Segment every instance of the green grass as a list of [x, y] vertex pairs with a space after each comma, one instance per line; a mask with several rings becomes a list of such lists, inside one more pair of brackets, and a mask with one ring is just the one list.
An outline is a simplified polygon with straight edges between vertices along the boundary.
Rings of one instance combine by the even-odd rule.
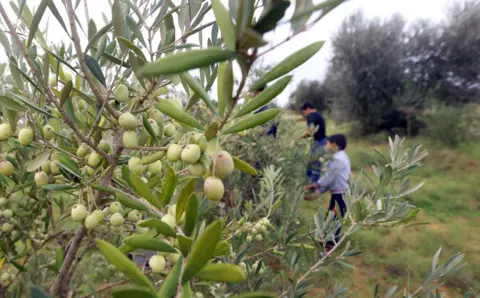
[[[428, 150], [429, 154], [422, 167], [414, 175], [413, 181], [425, 181], [425, 187], [410, 195], [409, 201], [422, 209], [416, 221], [430, 223], [426, 225], [398, 228], [379, 228], [358, 232], [352, 239], [352, 244], [364, 253], [349, 260], [358, 268], [354, 271], [343, 269], [343, 274], [334, 276], [346, 278], [345, 284], [351, 284], [353, 297], [372, 297], [375, 286], [378, 282], [384, 288], [394, 284], [400, 287], [405, 285], [408, 267], [412, 269], [412, 279], [416, 280], [415, 285], [419, 285], [431, 265], [431, 258], [439, 248], [443, 247], [441, 261], [445, 262], [448, 257], [457, 252], [466, 253], [465, 262], [469, 264], [446, 284], [443, 290], [448, 292], [448, 297], [458, 297], [471, 287], [478, 292], [480, 285], [480, 144], [461, 145], [457, 150], [441, 148], [423, 139], [407, 140], [407, 144], [420, 143]], [[381, 142], [376, 138], [350, 141], [347, 151], [352, 161], [352, 168], [354, 172], [362, 168], [368, 167], [368, 161], [365, 157], [365, 152], [371, 153], [373, 148], [386, 153], [388, 149], [388, 142]], [[305, 202], [301, 209], [308, 219], [321, 203], [326, 206], [328, 197], [324, 196], [320, 202]], [[319, 288], [323, 284], [319, 279]], [[333, 131], [337, 131], [334, 126]]]

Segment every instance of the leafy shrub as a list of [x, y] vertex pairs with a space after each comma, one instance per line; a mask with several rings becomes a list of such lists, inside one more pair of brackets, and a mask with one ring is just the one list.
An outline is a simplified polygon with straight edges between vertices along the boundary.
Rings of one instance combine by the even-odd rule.
[[467, 142], [467, 143], [479, 138], [480, 118], [475, 108], [471, 106], [462, 107], [442, 106], [437, 106], [430, 110], [422, 117], [422, 121], [426, 124], [423, 133], [428, 137], [434, 141], [449, 147], [455, 147], [462, 143]]

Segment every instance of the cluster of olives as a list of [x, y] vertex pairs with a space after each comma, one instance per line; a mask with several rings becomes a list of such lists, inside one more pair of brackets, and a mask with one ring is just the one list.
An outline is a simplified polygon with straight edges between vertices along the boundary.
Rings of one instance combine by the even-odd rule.
[[261, 219], [255, 223], [247, 222], [242, 226], [241, 231], [242, 232], [247, 234], [246, 239], [247, 242], [251, 242], [254, 240], [258, 241], [262, 241], [263, 237], [262, 234], [266, 234], [268, 230], [268, 226], [271, 224], [267, 218], [262, 218], [264, 219]]
[[3, 221], [3, 223], [1, 226], [1, 232], [5, 234], [7, 234], [11, 233], [14, 229], [15, 220], [13, 211], [10, 209], [4, 209], [4, 208], [8, 202], [8, 201], [5, 197], [1, 197], [0, 200], [0, 222]]
[[[34, 134], [32, 128], [26, 127], [20, 130], [17, 138], [20, 144], [24, 146], [28, 146], [33, 142], [34, 138]], [[10, 123], [2, 123], [0, 126], [0, 141], [6, 141], [13, 136], [13, 131]], [[12, 163], [8, 161], [0, 161], [0, 174], [7, 176], [11, 176], [14, 171], [14, 167]], [[52, 136], [53, 138], [53, 133]]]
[[[150, 258], [148, 263], [153, 273], [166, 273], [165, 270], [167, 262], [172, 266], [176, 264], [180, 257], [180, 253], [170, 253], [160, 252]], [[161, 220], [167, 224], [172, 228], [175, 228], [179, 224], [183, 223], [185, 219], [185, 213], [183, 213], [179, 221], [176, 221], [176, 203], [168, 207], [168, 213], [163, 216]], [[178, 241], [170, 238], [163, 239], [168, 242], [173, 246], [178, 248]]]
[[7, 272], [3, 272], [0, 276], [0, 285], [4, 285], [4, 286], [9, 284], [10, 283], [14, 282], [16, 276], [10, 269]]

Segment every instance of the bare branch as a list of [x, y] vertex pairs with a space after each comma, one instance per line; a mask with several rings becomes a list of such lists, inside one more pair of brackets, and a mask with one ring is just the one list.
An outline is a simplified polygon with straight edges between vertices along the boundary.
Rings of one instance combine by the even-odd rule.
[[107, 92], [104, 87], [96, 83], [92, 75], [88, 69], [85, 60], [84, 54], [81, 47], [80, 40], [77, 29], [75, 18], [75, 14], [73, 6], [71, 0], [65, 0], [67, 12], [71, 29], [72, 40], [75, 48], [80, 67], [92, 91], [101, 104], [105, 104], [106, 109], [112, 116], [118, 119], [120, 113], [116, 110], [108, 103]]

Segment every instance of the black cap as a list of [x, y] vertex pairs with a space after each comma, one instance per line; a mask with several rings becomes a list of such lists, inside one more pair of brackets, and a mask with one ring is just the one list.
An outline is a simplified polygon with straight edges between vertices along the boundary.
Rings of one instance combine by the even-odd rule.
[[345, 135], [341, 134], [336, 134], [328, 137], [327, 136], [327, 140], [331, 143], [335, 143], [338, 146], [340, 150], [345, 150], [345, 149], [347, 146], [347, 139]]
[[315, 107], [312, 102], [308, 101], [305, 101], [302, 105], [300, 109], [302, 110], [300, 111], [303, 111], [307, 109], [315, 109]]

